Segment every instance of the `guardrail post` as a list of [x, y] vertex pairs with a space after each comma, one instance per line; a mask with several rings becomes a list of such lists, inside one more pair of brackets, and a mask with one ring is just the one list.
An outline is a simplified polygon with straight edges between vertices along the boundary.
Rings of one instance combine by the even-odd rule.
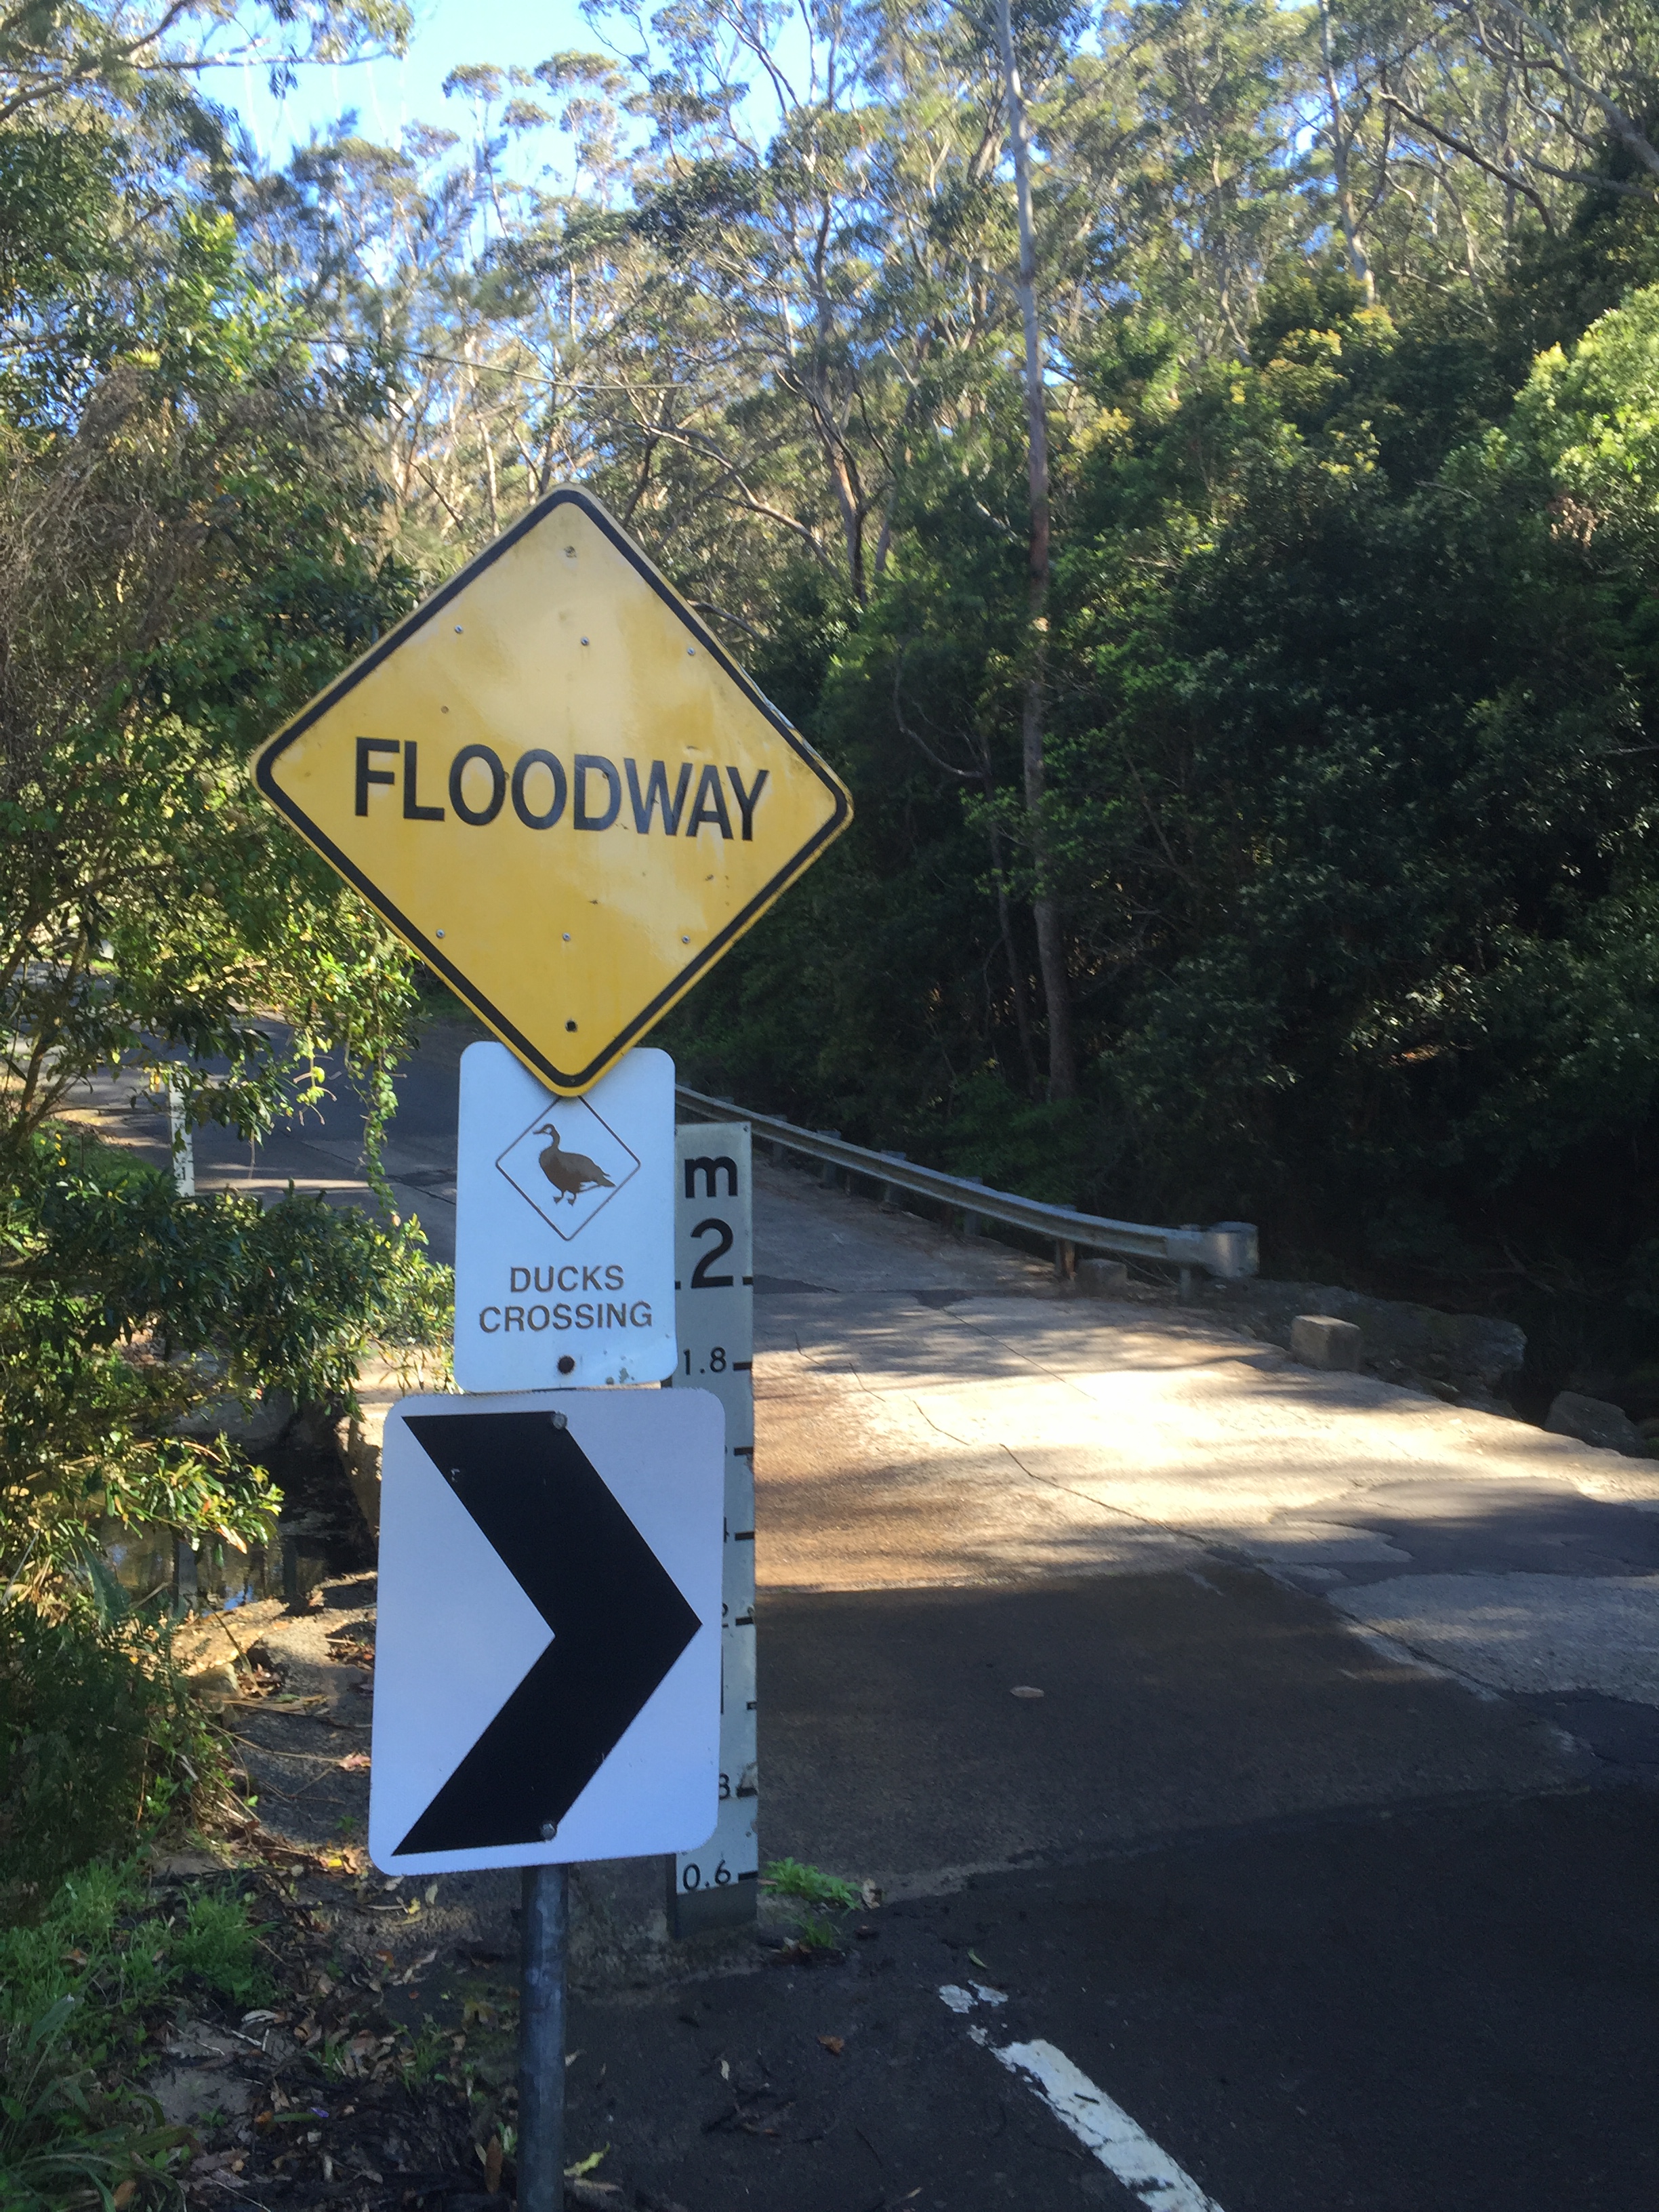
[[[961, 1218], [961, 1229], [964, 1239], [981, 1237], [987, 1233], [986, 1218], [974, 1210], [963, 1209]], [[963, 1176], [963, 1181], [983, 1186], [984, 1178], [975, 1176]]]
[[1255, 1276], [1259, 1267], [1259, 1240], [1255, 1225], [1249, 1223], [1224, 1222], [1212, 1225], [1205, 1234], [1206, 1261], [1210, 1272], [1222, 1280], [1237, 1280]]
[[1076, 1272], [1076, 1246], [1070, 1240], [1056, 1240], [1054, 1248], [1054, 1271], [1057, 1279], [1062, 1281], [1068, 1281], [1074, 1279]]

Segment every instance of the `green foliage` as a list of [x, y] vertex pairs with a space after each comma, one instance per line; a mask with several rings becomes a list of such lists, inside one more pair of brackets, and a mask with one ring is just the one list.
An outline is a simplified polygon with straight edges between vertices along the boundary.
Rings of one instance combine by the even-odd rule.
[[839, 1948], [837, 1932], [832, 1923], [816, 1915], [807, 1914], [801, 1918], [798, 1928], [796, 1939], [806, 1950], [813, 1952], [830, 1952]]
[[395, 1348], [434, 1343], [445, 1333], [450, 1275], [427, 1261], [415, 1231], [295, 1192], [270, 1207], [232, 1193], [181, 1199], [167, 1177], [56, 1126], [33, 1138], [0, 1213], [0, 1558], [25, 1586], [45, 1595], [86, 1557], [89, 1523], [99, 1516], [167, 1524], [193, 1542], [210, 1533], [242, 1547], [268, 1536], [278, 1501], [264, 1474], [218, 1439], [179, 1431], [215, 1401], [285, 1391], [296, 1401], [352, 1406], [356, 1363], [369, 1345]]
[[0, 2021], [0, 2205], [7, 2212], [60, 2212], [68, 2204], [113, 2204], [115, 2189], [148, 2181], [167, 2190], [170, 2154], [186, 2149], [191, 2139], [188, 2128], [162, 2124], [155, 2102], [132, 2091], [106, 2091], [93, 2068], [81, 2063], [72, 2038], [74, 1999], [66, 1996], [32, 2021]]
[[113, 2190], [129, 2179], [170, 2193], [177, 2188], [176, 2163], [192, 2144], [189, 2129], [164, 2126], [154, 2100], [132, 2084], [148, 2015], [163, 2002], [202, 1989], [240, 2005], [265, 1996], [269, 1988], [244, 1905], [234, 1897], [199, 1890], [182, 1913], [161, 1913], [148, 1906], [143, 1863], [130, 1856], [92, 1866], [61, 1887], [33, 1923], [0, 1929], [0, 2204], [8, 2212], [57, 2212], [70, 2204], [108, 2203]]
[[0, 1926], [30, 1917], [70, 1872], [106, 1853], [128, 1854], [140, 1838], [222, 1773], [223, 1751], [171, 1661], [166, 1626], [131, 1614], [105, 1622], [85, 1603], [61, 1620], [48, 1620], [32, 1606], [15, 1601], [0, 1607]]
[[1601, 537], [1600, 557], [1607, 558], [1608, 536], [1644, 578], [1659, 563], [1659, 285], [1632, 293], [1623, 306], [1599, 319], [1569, 352], [1557, 346], [1540, 357], [1518, 395], [1507, 433], [1493, 433], [1490, 458], [1500, 469], [1507, 459], [1547, 490], [1552, 528], [1587, 550]]
[[1659, 289], [1640, 290], [1504, 388], [1506, 340], [1370, 306], [1347, 275], [1297, 266], [1267, 285], [1247, 359], [1164, 383], [1158, 339], [1126, 317], [1095, 358], [1100, 430], [1066, 458], [1056, 590], [1049, 809], [1090, 1072], [1075, 1108], [1036, 1104], [996, 940], [998, 833], [1017, 961], [1030, 959], [1018, 904], [1030, 891], [1008, 757], [1007, 577], [995, 535], [942, 484], [931, 489], [906, 557], [830, 670], [813, 726], [852, 781], [860, 814], [844, 849], [739, 952], [684, 1021], [686, 1054], [737, 1096], [770, 1100], [1017, 1188], [1139, 1218], [1255, 1218], [1279, 1263], [1375, 1269], [1425, 1288], [1535, 1263], [1615, 1290], [1624, 1255], [1659, 1227], [1653, 1160], [1659, 1015], [1652, 732], [1658, 719]]
[[257, 1938], [240, 1901], [200, 1889], [191, 1898], [181, 1925], [169, 1930], [168, 1950], [171, 1967], [182, 1978], [192, 1978], [240, 2005], [247, 2006], [264, 2002], [270, 1993], [270, 1979], [260, 1960]]
[[[0, 686], [0, 1570], [48, 1606], [59, 1603], [100, 1511], [245, 1544], [268, 1530], [276, 1499], [264, 1478], [185, 1418], [228, 1394], [349, 1404], [356, 1358], [368, 1341], [407, 1342], [440, 1332], [445, 1286], [410, 1231], [294, 1196], [267, 1210], [233, 1196], [179, 1200], [167, 1181], [72, 1138], [56, 1118], [78, 1083], [119, 1069], [139, 1088], [173, 1082], [192, 1122], [216, 1120], [251, 1137], [321, 1096], [331, 1061], [366, 1095], [371, 1170], [415, 1005], [410, 958], [337, 878], [280, 826], [246, 781], [246, 752], [410, 604], [418, 580], [377, 542], [381, 495], [361, 438], [389, 394], [371, 348], [321, 343], [304, 300], [255, 272], [234, 211], [219, 127], [168, 66], [167, 42], [137, 63], [94, 7], [15, 20], [0, 40], [0, 631], [6, 640]], [[282, 37], [307, 42], [398, 32], [398, 9], [370, 1], [283, 10]]]
[[789, 1856], [767, 1863], [762, 1873], [763, 1886], [779, 1895], [796, 1899], [811, 1905], [850, 1911], [860, 1903], [860, 1893], [856, 1885]]

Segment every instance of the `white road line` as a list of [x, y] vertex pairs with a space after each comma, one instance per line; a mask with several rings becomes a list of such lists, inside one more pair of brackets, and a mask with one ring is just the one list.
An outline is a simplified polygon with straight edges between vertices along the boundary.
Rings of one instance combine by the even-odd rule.
[[1011, 2071], [1028, 2076], [1056, 2115], [1100, 2160], [1152, 2212], [1220, 2212], [1220, 2208], [1131, 2118], [1053, 2045], [1042, 2040], [993, 2049], [994, 2056]]
[[959, 2014], [967, 2014], [979, 2003], [999, 2008], [1006, 2002], [1006, 1993], [980, 1984], [974, 1984], [970, 1989], [948, 1984], [940, 1987], [939, 1994], [949, 2008]]
[[[972, 2041], [988, 2050], [1012, 2072], [1027, 2076], [1054, 2113], [1150, 2212], [1221, 2212], [1221, 2208], [1122, 2110], [1054, 2046], [1042, 2040], [994, 2047], [985, 2027], [973, 2025], [967, 2032]], [[1006, 2002], [1006, 1993], [977, 1983], [969, 1987], [947, 1983], [937, 1992], [946, 2006], [961, 2017], [980, 2006], [1000, 2007]]]

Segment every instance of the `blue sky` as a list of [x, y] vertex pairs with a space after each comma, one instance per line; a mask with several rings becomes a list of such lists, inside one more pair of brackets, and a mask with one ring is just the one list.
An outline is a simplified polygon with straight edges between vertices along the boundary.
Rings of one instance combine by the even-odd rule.
[[[344, 110], [356, 108], [364, 135], [394, 143], [404, 122], [419, 119], [469, 134], [471, 113], [464, 100], [446, 100], [441, 88], [446, 76], [458, 64], [477, 62], [530, 68], [559, 49], [596, 49], [600, 43], [573, 0], [417, 0], [416, 28], [405, 58], [345, 66], [302, 68], [297, 87], [279, 101], [271, 97], [262, 70], [228, 68], [212, 73], [207, 88], [214, 99], [240, 113], [264, 155], [280, 166], [293, 144], [304, 142], [313, 125], [326, 126]], [[538, 137], [536, 159], [556, 161], [566, 143], [554, 131]]]

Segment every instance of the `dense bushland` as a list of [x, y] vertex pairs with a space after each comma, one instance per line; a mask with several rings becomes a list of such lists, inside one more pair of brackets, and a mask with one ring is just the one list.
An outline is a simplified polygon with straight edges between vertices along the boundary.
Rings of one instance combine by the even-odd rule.
[[[1640, 1352], [1659, 1287], [1653, 1086], [1655, 587], [1659, 548], [1659, 29], [1636, 2], [1119, 0], [995, 9], [738, 4], [714, 14], [596, 7], [605, 51], [490, 58], [454, 73], [449, 111], [379, 145], [346, 117], [276, 171], [260, 167], [195, 88], [190, 8], [134, 45], [112, 11], [20, 20], [0, 37], [0, 1023], [10, 1040], [1, 1092], [0, 1564], [61, 1591], [94, 1513], [116, 1508], [246, 1534], [268, 1503], [255, 1470], [179, 1438], [179, 1413], [222, 1384], [341, 1395], [369, 1337], [432, 1328], [444, 1291], [408, 1236], [292, 1204], [259, 1219], [65, 1150], [53, 1121], [81, 1075], [121, 1062], [150, 1083], [183, 1069], [190, 1112], [253, 1131], [316, 1091], [331, 1053], [383, 1110], [417, 998], [406, 956], [248, 793], [246, 749], [418, 596], [562, 477], [593, 484], [854, 786], [854, 830], [672, 1019], [664, 1037], [704, 1085], [1030, 1189], [1127, 1214], [1255, 1218], [1272, 1265], [1340, 1269], [1452, 1298], [1598, 1300]], [[303, 47], [401, 34], [395, 9], [317, 6], [228, 24]]]
[[[611, 52], [486, 57], [451, 80], [451, 123], [380, 146], [345, 119], [244, 202], [255, 260], [400, 366], [376, 439], [389, 541], [433, 568], [453, 564], [561, 477], [596, 484], [854, 788], [854, 830], [672, 1019], [665, 1039], [707, 1086], [1115, 1214], [1255, 1217], [1278, 1266], [1343, 1269], [1450, 1297], [1644, 1297], [1655, 1231], [1651, 949], [1659, 33], [1650, 9], [1613, 0], [1268, 7], [1164, 0], [1013, 9], [1009, 84], [992, 10], [744, 3], [713, 17], [599, 8]], [[1034, 147], [1029, 262], [1052, 514], [1039, 592], [1011, 129], [1018, 112]], [[563, 134], [568, 189], [534, 166]], [[1043, 914], [1058, 917], [1060, 969], [1041, 957]]]
[[[180, 1420], [210, 1400], [271, 1391], [344, 1403], [364, 1343], [439, 1327], [445, 1286], [410, 1231], [295, 1197], [267, 1212], [229, 1196], [179, 1199], [170, 1181], [69, 1133], [57, 1116], [84, 1077], [119, 1068], [136, 1091], [173, 1082], [192, 1120], [219, 1119], [251, 1134], [319, 1092], [325, 1054], [342, 1061], [369, 1096], [373, 1139], [415, 1001], [406, 957], [245, 789], [248, 747], [411, 599], [418, 579], [376, 539], [377, 484], [362, 431], [384, 401], [385, 377], [361, 348], [319, 347], [298, 303], [259, 281], [231, 210], [233, 165], [218, 122], [159, 49], [116, 52], [133, 21], [84, 10], [18, 17], [0, 35], [0, 1589], [73, 1619], [100, 1516], [164, 1522], [192, 1541], [211, 1532], [242, 1543], [268, 1528], [274, 1500], [263, 1474], [226, 1445], [188, 1441]], [[347, 27], [348, 13], [290, 12], [292, 39]], [[24, 1726], [9, 1699], [28, 1670], [7, 1668], [0, 1733]]]

